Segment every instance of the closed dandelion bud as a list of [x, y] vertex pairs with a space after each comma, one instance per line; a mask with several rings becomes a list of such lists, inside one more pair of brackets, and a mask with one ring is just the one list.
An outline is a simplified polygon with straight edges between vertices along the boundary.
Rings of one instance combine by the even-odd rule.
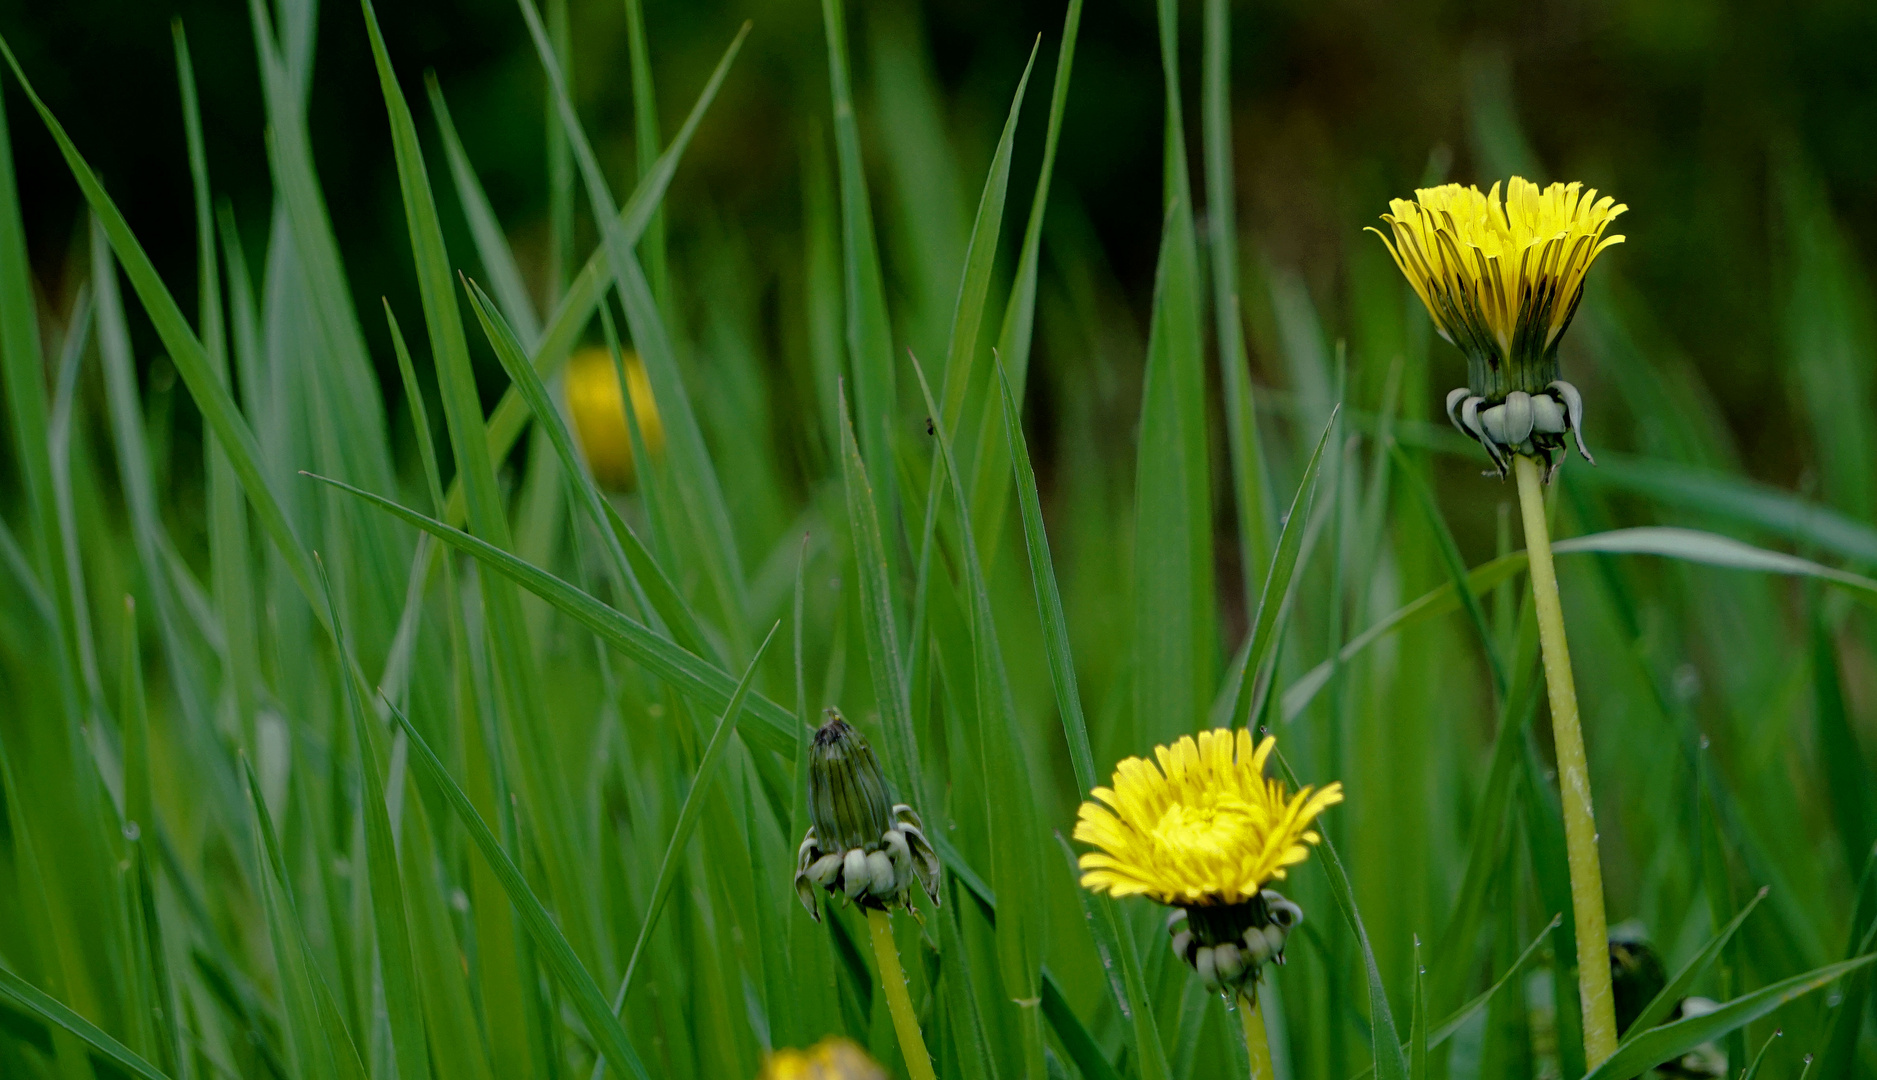
[[817, 886], [867, 907], [883, 909], [908, 902], [911, 884], [917, 880], [937, 904], [940, 863], [924, 834], [921, 819], [911, 807], [891, 801], [879, 760], [863, 736], [831, 708], [809, 751], [809, 808], [812, 825], [799, 848], [794, 888], [813, 918], [820, 918], [814, 890]]
[[[587, 347], [577, 352], [569, 361], [563, 390], [576, 437], [597, 482], [610, 489], [624, 491], [635, 487], [637, 471], [626, 413], [626, 402], [609, 349]], [[633, 407], [633, 416], [646, 449], [655, 455], [663, 449], [664, 433], [647, 374], [637, 355], [627, 351], [622, 358]]]
[[1501, 477], [1514, 453], [1541, 459], [1554, 470], [1562, 462], [1565, 433], [1571, 433], [1583, 458], [1595, 464], [1581, 438], [1583, 404], [1577, 389], [1559, 379], [1558, 345], [1578, 307], [1589, 267], [1606, 248], [1624, 241], [1623, 235], [1605, 236], [1608, 226], [1628, 208], [1577, 183], [1538, 186], [1516, 176], [1483, 195], [1477, 187], [1451, 184], [1416, 191], [1414, 200], [1392, 200], [1384, 219], [1391, 234], [1374, 229], [1426, 307], [1439, 333], [1463, 352], [1468, 364], [1468, 384], [1448, 394], [1447, 413], [1457, 429], [1482, 443]]

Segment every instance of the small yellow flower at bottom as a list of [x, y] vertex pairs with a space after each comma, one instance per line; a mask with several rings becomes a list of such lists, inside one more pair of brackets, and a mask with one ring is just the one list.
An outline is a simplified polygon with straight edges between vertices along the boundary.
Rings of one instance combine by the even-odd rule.
[[830, 1036], [808, 1050], [785, 1048], [768, 1055], [758, 1080], [887, 1080], [887, 1073], [851, 1040], [836, 1036]]
[[1282, 962], [1284, 941], [1303, 915], [1299, 907], [1267, 886], [1303, 860], [1320, 837], [1310, 826], [1325, 809], [1343, 800], [1340, 782], [1287, 794], [1284, 782], [1263, 776], [1276, 739], [1268, 737], [1254, 747], [1250, 732], [1216, 728], [1155, 749], [1157, 763], [1131, 757], [1117, 764], [1112, 788], [1096, 788], [1080, 808], [1074, 838], [1098, 849], [1081, 855], [1082, 886], [1118, 897], [1141, 895], [1180, 909], [1168, 919], [1173, 948], [1209, 988], [1239, 992], [1254, 981], [1265, 962]]

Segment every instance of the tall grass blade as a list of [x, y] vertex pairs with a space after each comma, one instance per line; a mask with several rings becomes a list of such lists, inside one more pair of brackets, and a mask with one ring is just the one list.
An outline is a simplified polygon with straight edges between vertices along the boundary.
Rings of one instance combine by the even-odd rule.
[[1877, 953], [1834, 964], [1776, 982], [1728, 1002], [1713, 1012], [1680, 1020], [1642, 1033], [1620, 1045], [1616, 1053], [1585, 1076], [1585, 1080], [1617, 1080], [1639, 1074], [1658, 1063], [1671, 1060], [1701, 1044], [1735, 1030], [1797, 998], [1828, 985], [1877, 961]]
[[168, 1076], [82, 1016], [38, 989], [7, 968], [0, 967], [0, 994], [22, 1009], [78, 1037], [109, 1062], [133, 1075], [150, 1080], [169, 1080]]
[[620, 1022], [537, 896], [528, 886], [522, 874], [440, 760], [400, 710], [390, 710], [403, 729], [414, 752], [411, 760], [444, 798], [492, 868], [548, 970], [552, 972], [608, 1064], [621, 1073], [645, 1080], [650, 1077]]
[[1624, 1044], [1639, 1038], [1663, 1022], [1689, 993], [1695, 982], [1705, 973], [1768, 891], [1763, 887], [1747, 905], [1688, 962], [1640, 1012], [1630, 1026]]

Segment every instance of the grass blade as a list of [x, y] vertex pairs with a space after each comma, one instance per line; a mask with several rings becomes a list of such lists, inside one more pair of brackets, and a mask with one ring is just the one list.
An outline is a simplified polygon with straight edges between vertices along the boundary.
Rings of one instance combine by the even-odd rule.
[[1624, 1045], [1638, 1038], [1662, 1023], [1689, 992], [1694, 984], [1719, 955], [1747, 917], [1767, 894], [1768, 889], [1762, 888], [1751, 901], [1684, 966], [1644, 1008], [1630, 1026]]
[[1800, 975], [1790, 977], [1730, 1001], [1713, 1012], [1692, 1017], [1646, 1031], [1620, 1045], [1617, 1052], [1588, 1074], [1584, 1080], [1620, 1080], [1643, 1072], [1661, 1062], [1670, 1061], [1693, 1048], [1735, 1030], [1797, 998], [1859, 970], [1877, 960], [1877, 954], [1869, 954], [1856, 959], [1831, 964]]
[[669, 842], [661, 859], [645, 917], [632, 950], [621, 984], [614, 997], [613, 1010], [616, 1015], [623, 1012], [640, 959], [676, 878], [679, 857], [686, 849], [721, 761], [740, 720], [745, 700], [752, 688], [761, 660], [780, 625], [779, 620], [761, 643], [726, 706], [704, 751], [680, 811]]
[[532, 348], [539, 344], [542, 334], [540, 321], [508, 242], [472, 164], [463, 147], [436, 76], [431, 72], [426, 74], [426, 86], [449, 164], [451, 177], [478, 253], [501, 309], [525, 346]]
[[581, 1018], [602, 1055], [615, 1070], [642, 1080], [650, 1078], [630, 1039], [569, 944], [505, 850], [431, 748], [401, 712], [392, 707], [392, 714], [405, 732], [413, 751], [412, 760], [448, 803], [496, 875], [544, 963], [568, 995], [570, 1004]]
[[95, 1025], [4, 967], [0, 967], [0, 994], [24, 1010], [75, 1035], [113, 1064], [146, 1080], [170, 1080], [167, 1076]]

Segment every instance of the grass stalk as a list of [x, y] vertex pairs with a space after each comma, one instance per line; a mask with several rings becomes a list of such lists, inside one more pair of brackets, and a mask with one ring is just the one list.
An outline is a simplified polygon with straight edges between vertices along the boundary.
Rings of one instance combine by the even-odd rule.
[[1259, 1004], [1255, 985], [1250, 991], [1240, 994], [1238, 1012], [1240, 1016], [1250, 1064], [1250, 1080], [1273, 1080], [1275, 1073], [1272, 1062], [1265, 1023]]
[[888, 912], [878, 908], [869, 908], [867, 914], [872, 943], [879, 969], [879, 974], [905, 1062], [912, 1080], [935, 1080], [935, 1074], [906, 985]]
[[1583, 1017], [1586, 1062], [1593, 1068], [1614, 1053], [1618, 1041], [1613, 1006], [1604, 897], [1586, 754], [1553, 561], [1538, 462], [1523, 454], [1514, 459], [1556, 747], [1576, 933], [1579, 990]]

